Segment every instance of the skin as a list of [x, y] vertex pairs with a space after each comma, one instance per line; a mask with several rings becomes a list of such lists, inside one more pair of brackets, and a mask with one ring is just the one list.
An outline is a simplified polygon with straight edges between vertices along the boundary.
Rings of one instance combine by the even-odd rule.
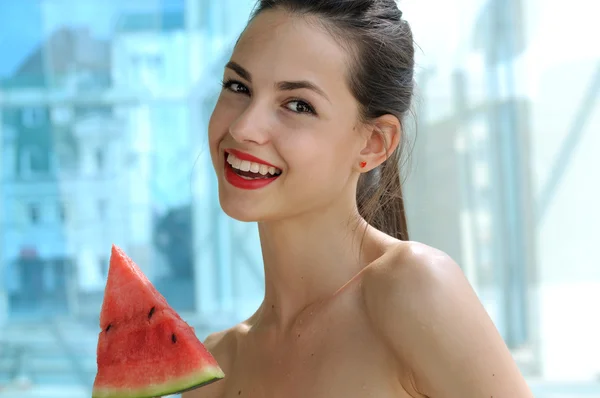
[[[346, 85], [345, 73], [349, 60], [346, 52], [312, 20], [278, 11], [267, 11], [252, 22], [241, 37], [230, 59], [244, 69], [225, 67], [224, 79], [237, 81], [224, 87], [209, 124], [210, 151], [219, 183], [219, 197], [223, 210], [234, 219], [258, 222], [265, 268], [265, 298], [255, 315], [232, 328], [209, 336], [205, 342], [227, 375], [223, 380], [184, 394], [183, 398], [266, 397], [378, 397], [430, 397], [434, 398], [533, 397], [503, 341], [457, 264], [443, 252], [419, 243], [398, 241], [371, 227], [358, 216], [355, 198], [358, 175], [381, 164], [389, 153], [397, 148], [401, 132], [399, 120], [389, 114], [368, 123], [359, 122], [357, 103]], [[225, 148], [240, 149], [279, 167], [284, 172], [275, 182], [260, 190], [246, 191], [233, 187], [224, 178], [223, 164]], [[322, 94], [310, 89], [281, 90], [278, 82], [307, 80], [319, 88]]]

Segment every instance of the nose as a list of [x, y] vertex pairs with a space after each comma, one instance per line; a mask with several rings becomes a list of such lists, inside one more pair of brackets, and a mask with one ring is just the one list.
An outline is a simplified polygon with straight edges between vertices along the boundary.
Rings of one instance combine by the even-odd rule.
[[269, 120], [268, 113], [265, 106], [261, 106], [257, 103], [249, 105], [229, 127], [229, 133], [235, 140], [239, 142], [260, 144], [264, 144], [269, 141]]

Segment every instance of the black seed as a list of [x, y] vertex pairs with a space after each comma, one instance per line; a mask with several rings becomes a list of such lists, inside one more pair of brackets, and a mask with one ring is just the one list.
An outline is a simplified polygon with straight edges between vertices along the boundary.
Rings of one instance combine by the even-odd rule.
[[110, 324], [106, 327], [105, 332], [108, 332], [109, 330], [112, 326], [112, 324]]
[[241, 395], [241, 392], [243, 391], [239, 390], [238, 393], [238, 395]]
[[148, 319], [150, 319], [155, 311], [155, 307], [152, 307], [150, 311], [149, 310]]
[[171, 337], [172, 343], [176, 343], [177, 341], [176, 335], [173, 333]]

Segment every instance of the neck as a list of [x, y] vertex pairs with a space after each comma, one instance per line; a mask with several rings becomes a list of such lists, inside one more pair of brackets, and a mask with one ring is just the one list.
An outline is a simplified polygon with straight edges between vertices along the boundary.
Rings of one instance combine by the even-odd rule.
[[260, 223], [259, 228], [265, 271], [265, 298], [259, 313], [260, 323], [276, 324], [280, 329], [286, 329], [303, 309], [332, 297], [372, 260], [368, 252], [373, 250], [366, 250], [369, 233], [364, 234], [369, 225], [359, 216], [355, 205], [342, 207], [339, 203], [310, 214], [304, 214], [289, 219]]

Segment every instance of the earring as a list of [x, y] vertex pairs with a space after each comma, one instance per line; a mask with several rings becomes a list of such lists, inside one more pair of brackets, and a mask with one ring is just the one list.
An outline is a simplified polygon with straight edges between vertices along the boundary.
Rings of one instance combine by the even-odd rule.
[[363, 161], [361, 162], [360, 163], [360, 167], [363, 168], [366, 166], [367, 162]]

